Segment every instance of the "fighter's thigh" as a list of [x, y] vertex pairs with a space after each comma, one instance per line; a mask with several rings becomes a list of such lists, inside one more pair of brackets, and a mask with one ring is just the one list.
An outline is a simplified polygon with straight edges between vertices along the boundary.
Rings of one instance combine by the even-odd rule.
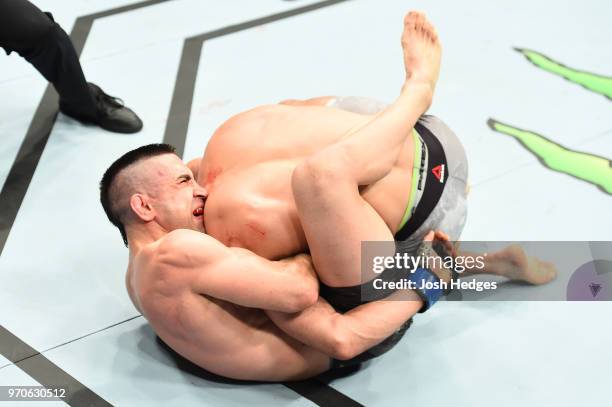
[[307, 185], [296, 185], [296, 178], [293, 177], [293, 187], [298, 213], [318, 275], [322, 282], [329, 286], [349, 286], [361, 284], [361, 241], [393, 241], [393, 235], [381, 217], [359, 194], [358, 188], [351, 183], [338, 178], [335, 183], [328, 179], [313, 187], [307, 183], [316, 184], [317, 180], [297, 180]]

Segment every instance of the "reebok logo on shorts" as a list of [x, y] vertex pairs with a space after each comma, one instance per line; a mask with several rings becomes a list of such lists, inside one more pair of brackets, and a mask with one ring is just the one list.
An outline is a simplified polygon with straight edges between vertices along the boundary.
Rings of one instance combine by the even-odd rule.
[[440, 183], [444, 183], [445, 167], [445, 165], [443, 164], [439, 164], [441, 165], [438, 165], [431, 170], [434, 176], [438, 179]]

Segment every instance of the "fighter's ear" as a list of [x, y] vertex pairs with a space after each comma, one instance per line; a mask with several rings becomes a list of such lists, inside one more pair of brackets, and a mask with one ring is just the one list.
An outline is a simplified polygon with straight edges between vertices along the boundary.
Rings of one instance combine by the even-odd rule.
[[155, 212], [153, 208], [150, 203], [147, 195], [136, 193], [138, 194], [133, 194], [130, 198], [130, 207], [137, 217], [146, 222], [151, 221], [155, 218]]

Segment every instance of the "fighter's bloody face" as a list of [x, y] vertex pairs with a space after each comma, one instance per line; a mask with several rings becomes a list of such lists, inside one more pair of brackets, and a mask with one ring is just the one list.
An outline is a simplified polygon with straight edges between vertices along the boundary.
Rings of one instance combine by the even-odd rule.
[[154, 182], [150, 197], [151, 205], [155, 212], [155, 221], [168, 232], [177, 229], [187, 229], [205, 232], [204, 223], [204, 205], [207, 194], [206, 190], [197, 184], [190, 169], [176, 155], [168, 154], [153, 158], [151, 169], [153, 173], [148, 176]]

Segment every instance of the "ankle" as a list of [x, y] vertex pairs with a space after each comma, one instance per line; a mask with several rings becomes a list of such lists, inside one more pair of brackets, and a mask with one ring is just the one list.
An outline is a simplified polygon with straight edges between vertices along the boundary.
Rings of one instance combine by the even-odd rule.
[[431, 106], [434, 92], [434, 88], [430, 82], [414, 79], [407, 79], [402, 88], [400, 97], [404, 96], [409, 97], [414, 104], [415, 99], [422, 104], [425, 111]]

